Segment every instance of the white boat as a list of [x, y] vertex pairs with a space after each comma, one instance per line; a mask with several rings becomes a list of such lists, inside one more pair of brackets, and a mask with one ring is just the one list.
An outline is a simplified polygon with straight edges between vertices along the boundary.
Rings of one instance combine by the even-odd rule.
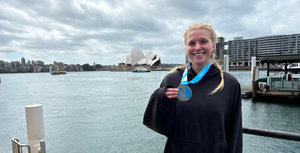
[[[292, 66], [288, 65], [287, 76], [286, 75], [287, 79], [288, 81], [288, 75], [290, 79], [291, 78], [295, 78], [300, 79], [300, 63], [298, 63], [298, 66], [290, 67]], [[275, 75], [273, 76], [281, 76], [283, 77], [285, 73], [284, 71], [285, 69], [286, 68], [282, 67], [282, 70], [284, 70], [273, 74]]]
[[138, 72], [136, 73], [143, 72], [149, 72], [151, 71], [143, 67], [136, 67], [138, 68], [133, 68], [135, 69], [131, 72]]

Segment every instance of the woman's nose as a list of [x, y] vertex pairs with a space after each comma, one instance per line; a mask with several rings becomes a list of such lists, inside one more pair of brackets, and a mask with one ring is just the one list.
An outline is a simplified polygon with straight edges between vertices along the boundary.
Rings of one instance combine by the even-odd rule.
[[201, 47], [200, 43], [196, 43], [195, 46], [195, 50], [200, 50], [201, 48]]

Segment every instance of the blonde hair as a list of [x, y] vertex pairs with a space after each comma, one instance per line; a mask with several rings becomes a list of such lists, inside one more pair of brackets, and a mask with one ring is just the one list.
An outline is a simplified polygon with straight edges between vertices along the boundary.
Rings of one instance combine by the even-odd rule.
[[[212, 43], [214, 46], [217, 42], [217, 37], [216, 33], [211, 25], [206, 24], [202, 23], [198, 23], [191, 25], [185, 32], [183, 36], [184, 40], [185, 47], [187, 44], [187, 36], [189, 32], [196, 30], [205, 30], [209, 32]], [[214, 58], [214, 53], [212, 53], [210, 57], [210, 63], [212, 63], [220, 70], [221, 80], [220, 84], [209, 94], [211, 95], [221, 91], [224, 87], [224, 83], [223, 72], [219, 65], [217, 63]], [[176, 71], [179, 68], [186, 67], [188, 64], [180, 66], [174, 68], [170, 71], [171, 73]]]

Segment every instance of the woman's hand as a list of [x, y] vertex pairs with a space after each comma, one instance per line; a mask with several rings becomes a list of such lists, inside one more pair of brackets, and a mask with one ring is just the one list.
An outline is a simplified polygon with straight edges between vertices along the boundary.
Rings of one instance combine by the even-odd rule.
[[178, 93], [178, 88], [166, 88], [165, 92], [166, 96], [170, 99], [175, 99], [177, 97]]

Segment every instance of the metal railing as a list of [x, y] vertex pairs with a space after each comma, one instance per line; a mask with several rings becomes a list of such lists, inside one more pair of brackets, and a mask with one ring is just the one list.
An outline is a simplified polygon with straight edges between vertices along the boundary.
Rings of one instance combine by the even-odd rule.
[[[300, 142], [300, 134], [296, 133], [287, 132], [271, 130], [262, 129], [246, 127], [243, 127], [243, 134], [249, 134], [254, 135], [267, 137], [281, 139], [289, 140], [294, 141]], [[25, 144], [20, 144], [18, 139], [16, 138], [12, 138], [12, 147], [13, 153], [22, 153], [22, 149], [23, 147], [27, 147], [28, 149], [28, 153], [31, 153], [30, 148], [31, 147]], [[40, 141], [40, 148], [39, 152], [42, 153], [46, 153], [45, 145], [45, 141]]]
[[297, 90], [295, 91], [299, 90], [300, 92], [300, 81], [276, 81], [272, 83], [272, 89], [277, 90]]
[[13, 153], [22, 153], [23, 152], [22, 149], [23, 147], [27, 147], [28, 151], [28, 153], [31, 153], [30, 148], [31, 147], [25, 144], [20, 144], [18, 139], [16, 138], [12, 138], [12, 149]]
[[[27, 147], [28, 151], [28, 153], [31, 153], [31, 150], [29, 145], [24, 144], [20, 144], [18, 139], [14, 137], [13, 139], [12, 137], [12, 153], [23, 153], [23, 147]], [[41, 140], [40, 143], [39, 153], [46, 153], [45, 142], [44, 140]]]
[[289, 140], [293, 141], [297, 141], [300, 142], [300, 134], [296, 133], [287, 132], [271, 130], [261, 129], [245, 127], [243, 127], [243, 133], [248, 134], [250, 134], [260, 136], [275, 138]]

